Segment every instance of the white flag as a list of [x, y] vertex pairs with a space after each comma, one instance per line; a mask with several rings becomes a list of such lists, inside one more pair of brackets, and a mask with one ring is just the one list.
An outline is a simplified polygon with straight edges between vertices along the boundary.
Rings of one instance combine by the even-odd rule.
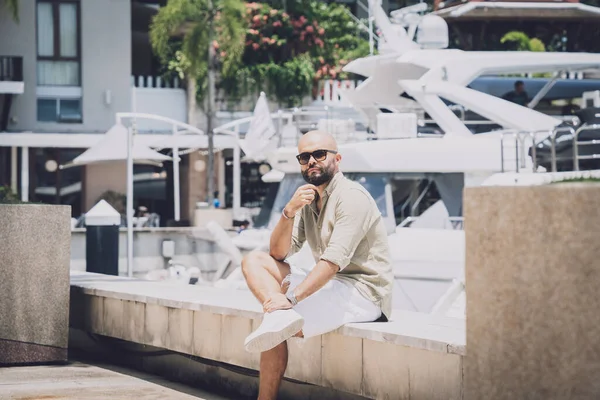
[[251, 122], [249, 129], [245, 136], [245, 140], [241, 144], [242, 149], [248, 158], [254, 158], [261, 155], [261, 152], [271, 145], [271, 140], [276, 131], [273, 122], [271, 118], [265, 93], [261, 93], [254, 110], [253, 119]]

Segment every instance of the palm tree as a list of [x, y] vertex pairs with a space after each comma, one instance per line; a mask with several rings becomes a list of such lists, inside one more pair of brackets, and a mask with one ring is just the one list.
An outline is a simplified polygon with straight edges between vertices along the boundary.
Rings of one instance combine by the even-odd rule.
[[[219, 49], [223, 73], [228, 73], [240, 63], [243, 54], [246, 29], [246, 23], [244, 15], [245, 7], [243, 0], [169, 0], [166, 6], [162, 8], [153, 19], [150, 29], [150, 37], [154, 51], [169, 68], [175, 70], [187, 81], [188, 103], [188, 123], [195, 126], [196, 97], [203, 98], [206, 91], [208, 95], [206, 111], [207, 121], [206, 131], [209, 139], [208, 159], [208, 201], [212, 205], [214, 165], [212, 122], [213, 113], [214, 87], [215, 51]], [[201, 83], [200, 90], [196, 86]]]
[[18, 24], [19, 20], [19, 0], [3, 0], [6, 6], [9, 10], [12, 15], [13, 18]]

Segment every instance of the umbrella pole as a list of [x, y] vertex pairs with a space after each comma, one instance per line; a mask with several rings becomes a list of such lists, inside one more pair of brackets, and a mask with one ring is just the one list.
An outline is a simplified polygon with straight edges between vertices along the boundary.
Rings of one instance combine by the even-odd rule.
[[133, 163], [132, 152], [133, 136], [132, 129], [128, 127], [127, 132], [128, 136], [127, 143], [127, 197], [126, 201], [127, 231], [127, 269], [128, 277], [133, 277], [133, 228], [132, 224], [133, 212]]
[[174, 139], [174, 145], [172, 149], [173, 170], [174, 200], [174, 217], [175, 221], [180, 221], [180, 185], [179, 162], [179, 151], [176, 138], [177, 134], [177, 128], [174, 124], [172, 128]]
[[240, 166], [241, 158], [241, 151], [239, 141], [239, 125], [236, 125], [235, 130], [236, 134], [235, 139], [236, 139], [233, 150], [233, 216], [236, 220], [241, 218], [240, 212], [241, 204], [241, 164]]

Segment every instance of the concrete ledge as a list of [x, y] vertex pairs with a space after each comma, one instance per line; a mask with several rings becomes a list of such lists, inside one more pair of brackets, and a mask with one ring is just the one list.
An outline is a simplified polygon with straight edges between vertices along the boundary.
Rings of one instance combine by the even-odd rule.
[[[349, 324], [331, 333], [305, 341], [293, 339], [289, 341], [290, 356], [286, 376], [299, 381], [373, 398], [450, 399], [462, 399], [463, 357], [465, 353], [465, 320], [400, 311], [394, 311], [392, 322]], [[81, 272], [71, 272], [71, 327], [89, 332], [193, 355], [247, 368], [258, 370], [259, 355], [247, 353], [243, 348], [243, 340], [260, 322], [262, 315], [261, 308], [250, 292], [237, 290], [175, 285]]]

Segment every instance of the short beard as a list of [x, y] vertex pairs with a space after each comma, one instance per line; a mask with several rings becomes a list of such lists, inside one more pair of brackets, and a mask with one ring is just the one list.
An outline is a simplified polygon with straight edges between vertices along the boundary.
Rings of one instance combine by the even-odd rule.
[[324, 168], [319, 168], [321, 173], [311, 176], [308, 173], [308, 168], [306, 171], [302, 171], [302, 175], [305, 181], [310, 184], [317, 186], [320, 186], [324, 184], [329, 182], [333, 177], [333, 169], [326, 167]]

